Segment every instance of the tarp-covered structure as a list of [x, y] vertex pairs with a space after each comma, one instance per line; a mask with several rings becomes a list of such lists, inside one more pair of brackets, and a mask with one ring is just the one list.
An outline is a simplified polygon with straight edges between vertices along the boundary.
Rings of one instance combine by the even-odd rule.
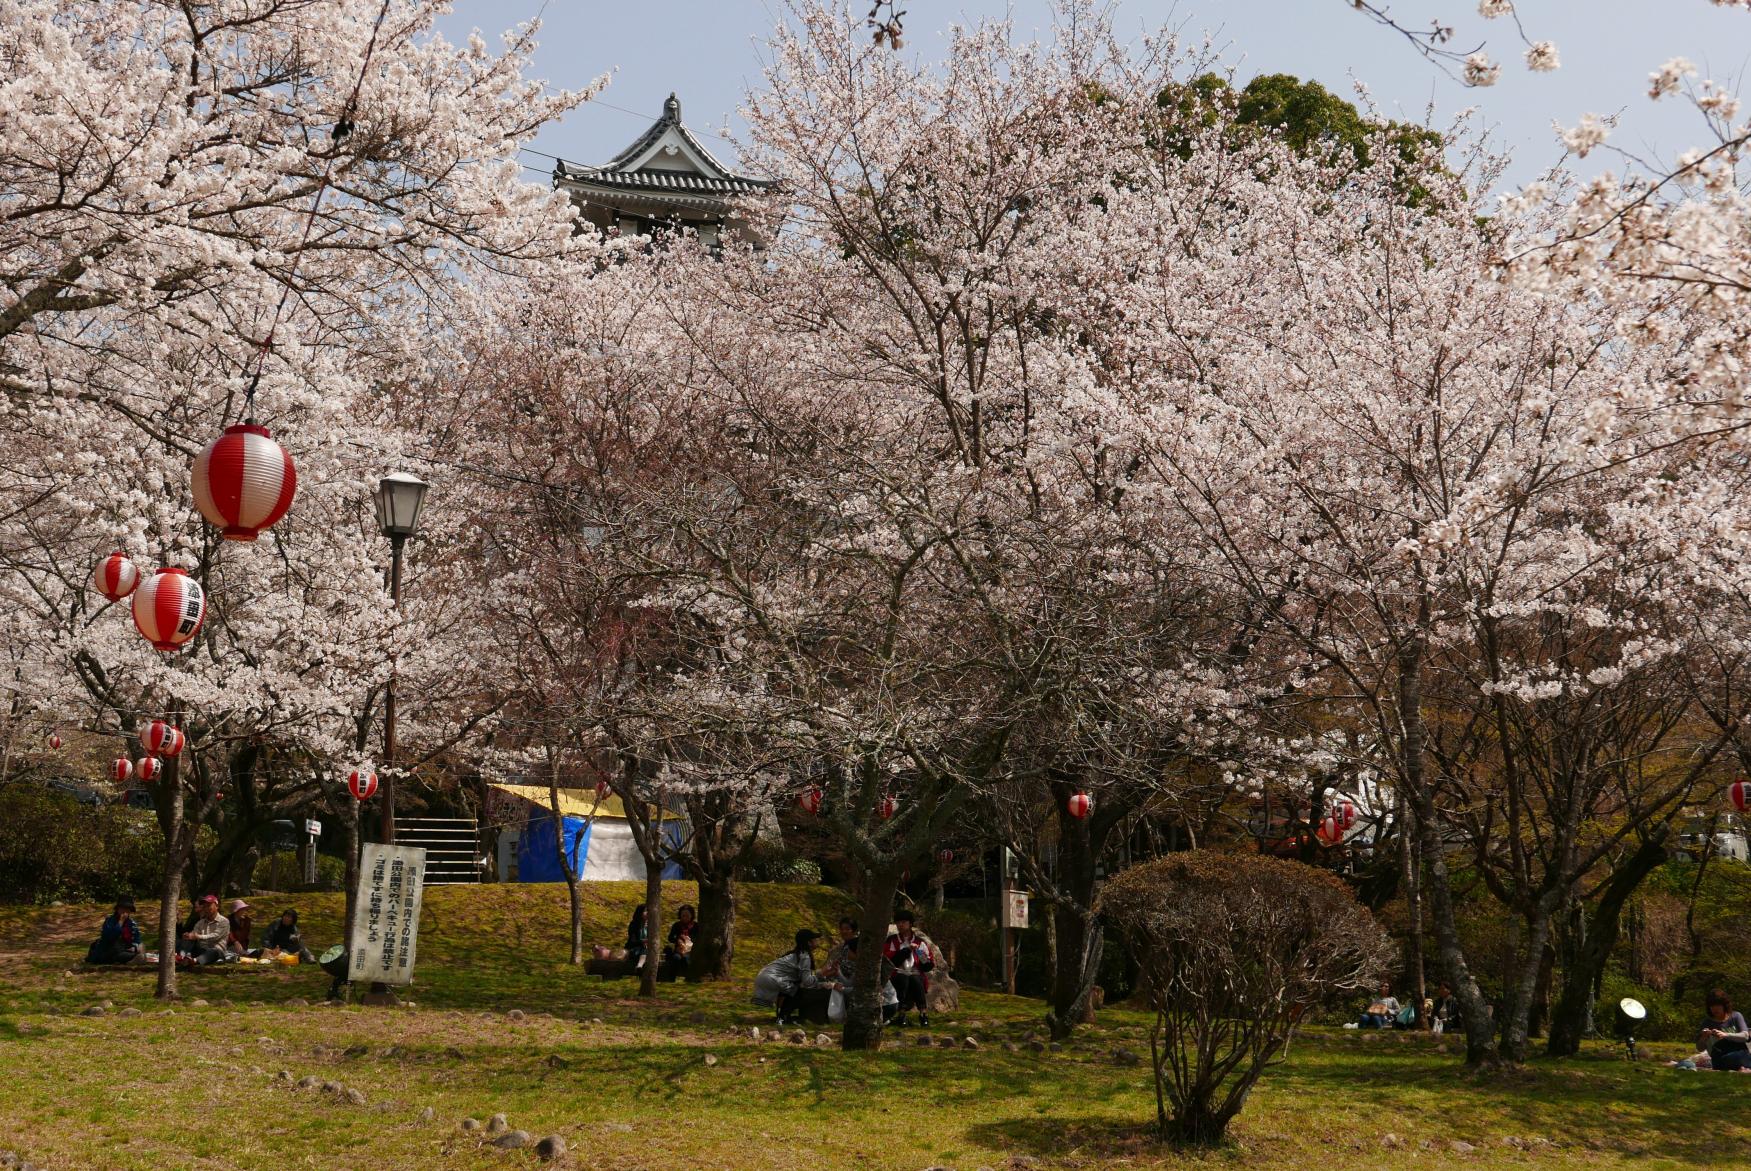
[[[609, 794], [598, 799], [593, 790], [559, 789], [559, 822], [554, 820], [548, 787], [537, 784], [494, 783], [493, 822], [517, 832], [517, 882], [564, 882], [565, 876], [555, 839], [561, 835], [569, 864], [574, 868], [581, 858], [584, 881], [643, 881], [646, 867], [634, 839], [633, 828], [619, 799]], [[664, 832], [672, 848], [678, 847], [684, 837], [685, 823], [680, 814], [664, 811]], [[665, 880], [684, 877], [678, 864], [671, 862], [664, 867]]]

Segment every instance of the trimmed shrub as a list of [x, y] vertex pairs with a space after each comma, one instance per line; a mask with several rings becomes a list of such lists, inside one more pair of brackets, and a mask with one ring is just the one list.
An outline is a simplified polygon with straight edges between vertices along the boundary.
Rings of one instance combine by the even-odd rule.
[[93, 806], [33, 783], [13, 783], [0, 788], [0, 902], [46, 903], [57, 900], [103, 903], [127, 893], [148, 900], [162, 883], [162, 839], [152, 813], [113, 805]]
[[1259, 854], [1223, 854], [1202, 850], [1168, 856], [1124, 871], [1106, 884], [1099, 906], [1140, 967], [1140, 990], [1155, 1014], [1150, 1046], [1157, 1096], [1157, 1128], [1164, 1138], [1187, 1145], [1216, 1145], [1266, 1068], [1285, 1059], [1288, 1043], [1304, 1015], [1321, 1004], [1373, 983], [1395, 954], [1377, 921], [1332, 873]]

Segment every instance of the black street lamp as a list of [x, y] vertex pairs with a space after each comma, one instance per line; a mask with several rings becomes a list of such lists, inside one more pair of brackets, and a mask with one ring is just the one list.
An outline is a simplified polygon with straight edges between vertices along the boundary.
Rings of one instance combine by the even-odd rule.
[[[414, 475], [398, 472], [382, 477], [374, 497], [377, 517], [381, 533], [391, 541], [392, 555], [389, 584], [392, 603], [399, 608], [401, 593], [403, 547], [407, 539], [415, 534], [428, 485]], [[384, 757], [381, 780], [381, 839], [384, 844], [393, 844], [395, 840], [394, 802], [396, 780], [395, 765], [397, 753], [396, 724], [395, 674], [392, 669], [385, 696]]]

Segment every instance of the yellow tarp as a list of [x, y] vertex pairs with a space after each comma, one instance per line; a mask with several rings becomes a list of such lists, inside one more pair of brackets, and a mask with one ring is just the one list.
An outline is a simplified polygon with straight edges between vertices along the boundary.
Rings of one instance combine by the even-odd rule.
[[[627, 820], [624, 808], [619, 798], [612, 794], [605, 795], [598, 806], [594, 789], [562, 789], [558, 790], [560, 811], [565, 817], [587, 818], [593, 815], [599, 818], [618, 820]], [[491, 783], [491, 788], [532, 803], [543, 809], [551, 809], [550, 792], [546, 785], [499, 783]]]

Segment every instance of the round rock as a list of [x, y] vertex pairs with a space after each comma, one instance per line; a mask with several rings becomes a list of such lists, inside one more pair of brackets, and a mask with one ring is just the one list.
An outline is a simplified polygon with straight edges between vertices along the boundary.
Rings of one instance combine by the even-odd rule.
[[567, 1145], [563, 1137], [557, 1134], [542, 1137], [537, 1143], [535, 1148], [537, 1156], [544, 1161], [553, 1161], [564, 1157], [567, 1151]]
[[492, 1142], [495, 1147], [508, 1150], [520, 1149], [529, 1145], [532, 1137], [525, 1131], [519, 1130], [511, 1130], [501, 1135]]

